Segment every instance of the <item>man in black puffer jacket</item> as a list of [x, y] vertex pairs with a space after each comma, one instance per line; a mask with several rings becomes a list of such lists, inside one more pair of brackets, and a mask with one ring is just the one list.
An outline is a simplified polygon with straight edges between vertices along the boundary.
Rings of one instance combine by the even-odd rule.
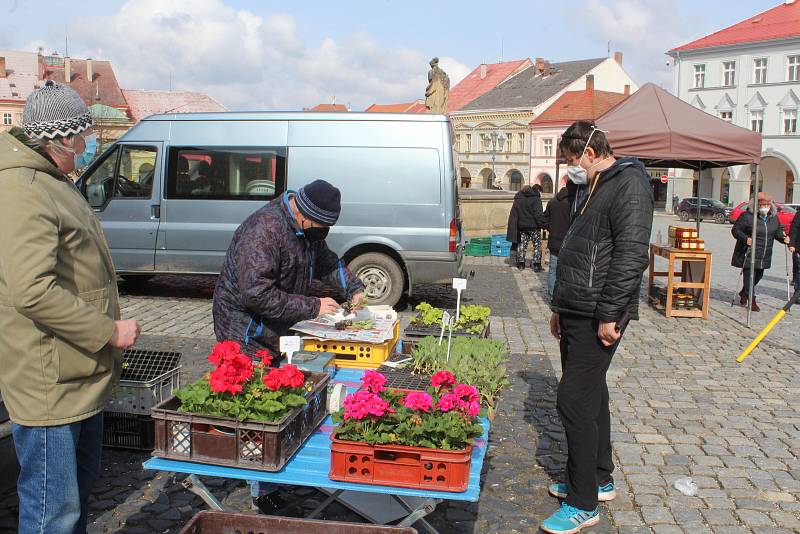
[[606, 382], [606, 374], [628, 319], [638, 319], [638, 304], [641, 281], [649, 259], [648, 248], [653, 216], [653, 198], [648, 176], [642, 163], [633, 158], [615, 159], [604, 133], [587, 122], [575, 122], [563, 135], [558, 147], [569, 165], [568, 173], [574, 185], [570, 187], [572, 222], [559, 250], [556, 280], [552, 302], [551, 332], [560, 342], [563, 375], [558, 388], [557, 407], [567, 436], [568, 458], [565, 483], [551, 485], [550, 494], [566, 498], [561, 508], [541, 525], [546, 532], [573, 532], [570, 528], [589, 526], [599, 521], [598, 500], [610, 500], [614, 498], [612, 449], [610, 439], [609, 397]]

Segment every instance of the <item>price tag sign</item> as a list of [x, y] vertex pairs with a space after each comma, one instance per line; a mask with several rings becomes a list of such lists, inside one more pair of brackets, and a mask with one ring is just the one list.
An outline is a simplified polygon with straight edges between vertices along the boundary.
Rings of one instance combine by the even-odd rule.
[[282, 336], [279, 340], [279, 347], [281, 352], [286, 354], [289, 365], [292, 363], [292, 358], [294, 353], [300, 351], [301, 343], [301, 338], [298, 336]]
[[452, 318], [448, 311], [443, 311], [440, 336], [439, 339], [439, 345], [441, 345], [443, 338], [444, 333], [446, 328], [452, 324]]
[[453, 281], [453, 288], [460, 291], [466, 289], [467, 285], [467, 279], [461, 278], [454, 278]]

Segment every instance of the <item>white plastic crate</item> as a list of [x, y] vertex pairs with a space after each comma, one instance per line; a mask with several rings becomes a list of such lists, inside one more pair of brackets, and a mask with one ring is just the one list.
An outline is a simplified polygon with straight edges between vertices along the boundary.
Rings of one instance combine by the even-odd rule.
[[180, 389], [180, 367], [181, 353], [175, 352], [128, 349], [123, 353], [123, 366], [120, 383], [106, 409], [108, 411], [135, 414], [149, 415], [151, 408], [171, 396], [174, 390]]

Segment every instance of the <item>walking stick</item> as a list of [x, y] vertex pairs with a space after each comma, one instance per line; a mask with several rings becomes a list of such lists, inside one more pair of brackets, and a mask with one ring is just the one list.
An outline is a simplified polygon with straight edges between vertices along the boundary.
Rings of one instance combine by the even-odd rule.
[[[746, 264], [747, 258], [746, 258], [748, 251], [749, 247], [745, 244], [745, 260], [741, 269], [740, 270], [740, 275], [736, 286], [737, 290], [741, 284], [743, 280], [743, 274], [745, 269], [744, 265]], [[735, 303], [737, 293], [738, 292], [734, 291], [731, 302], [731, 307], [733, 307]]]
[[786, 314], [790, 310], [792, 306], [800, 301], [800, 291], [797, 291], [779, 311], [775, 315], [771, 320], [741, 354], [737, 357], [736, 361], [740, 363], [749, 355], [775, 326]]
[[785, 246], [785, 266], [786, 272], [787, 294], [787, 299], [791, 299], [791, 290], [790, 279], [788, 259], [788, 246]]

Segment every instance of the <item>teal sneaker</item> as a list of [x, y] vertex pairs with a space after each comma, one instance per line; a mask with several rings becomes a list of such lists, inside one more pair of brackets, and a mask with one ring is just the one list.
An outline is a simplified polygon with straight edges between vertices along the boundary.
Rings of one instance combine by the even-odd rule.
[[[605, 502], [613, 500], [616, 496], [615, 488], [613, 482], [610, 482], [598, 487], [598, 501]], [[563, 499], [567, 497], [568, 491], [567, 485], [563, 483], [555, 483], [548, 486], [548, 491], [552, 496]]]
[[599, 508], [589, 511], [581, 510], [571, 506], [564, 501], [560, 508], [542, 523], [541, 530], [551, 534], [570, 534], [577, 533], [584, 528], [595, 525], [600, 521]]

